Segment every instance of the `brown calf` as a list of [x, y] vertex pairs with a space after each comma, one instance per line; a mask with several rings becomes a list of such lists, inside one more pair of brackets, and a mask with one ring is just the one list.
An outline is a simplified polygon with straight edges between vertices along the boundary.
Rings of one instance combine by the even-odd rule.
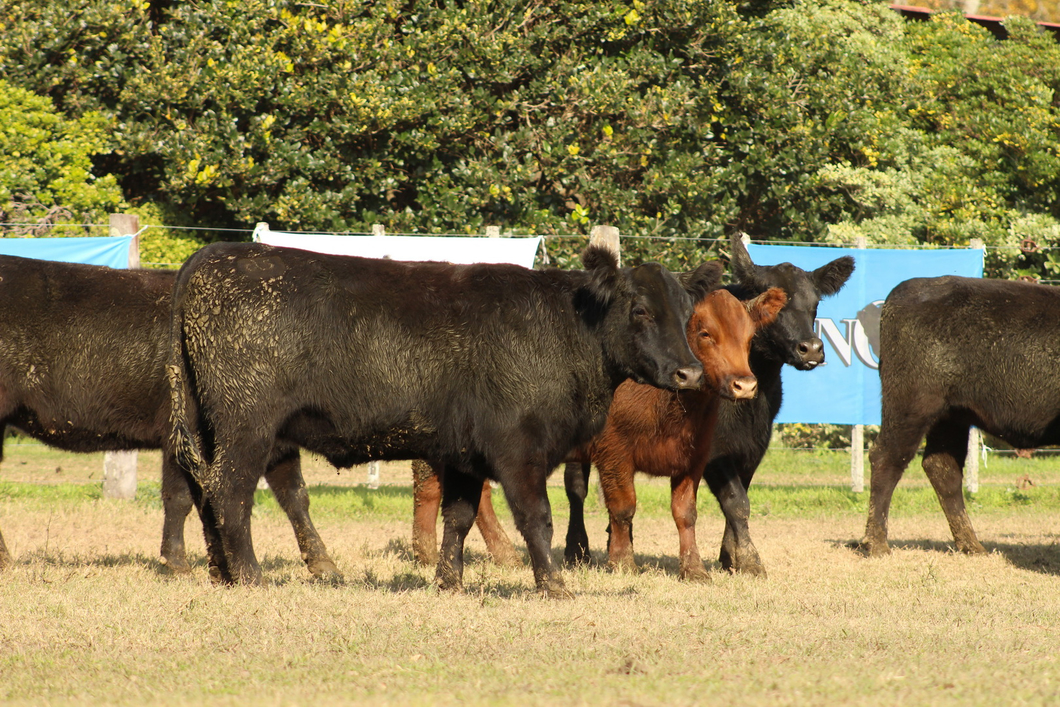
[[[413, 552], [417, 562], [423, 565], [436, 565], [439, 558], [436, 525], [441, 499], [441, 483], [435, 466], [423, 460], [413, 460], [412, 465], [414, 488]], [[492, 559], [499, 565], [521, 565], [522, 561], [496, 516], [492, 504], [490, 481], [485, 480], [475, 522], [482, 535]]]
[[742, 302], [725, 290], [714, 290], [697, 304], [688, 326], [688, 337], [691, 348], [704, 367], [703, 389], [687, 391], [666, 391], [626, 380], [617, 390], [611, 406], [606, 427], [593, 441], [575, 453], [575, 460], [596, 465], [610, 518], [608, 551], [610, 567], [635, 570], [632, 542], [632, 520], [636, 510], [636, 497], [633, 480], [634, 471], [671, 478], [672, 499], [671, 506], [680, 541], [680, 578], [710, 581], [698, 551], [695, 535], [697, 493], [709, 456], [720, 398], [735, 400], [753, 398], [758, 386], [748, 362], [751, 340], [757, 329], [772, 322], [788, 299], [782, 290], [774, 287], [749, 302]]

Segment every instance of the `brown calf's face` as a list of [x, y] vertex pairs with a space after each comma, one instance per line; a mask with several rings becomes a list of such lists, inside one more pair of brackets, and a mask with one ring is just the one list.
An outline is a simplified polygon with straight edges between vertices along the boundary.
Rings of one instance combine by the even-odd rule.
[[787, 301], [785, 293], [780, 288], [771, 288], [748, 302], [742, 302], [726, 290], [714, 290], [697, 303], [688, 326], [688, 340], [693, 352], [702, 364], [704, 371], [702, 388], [729, 400], [751, 399], [757, 393], [757, 381], [750, 369], [748, 358], [752, 339], [759, 328], [772, 323]]

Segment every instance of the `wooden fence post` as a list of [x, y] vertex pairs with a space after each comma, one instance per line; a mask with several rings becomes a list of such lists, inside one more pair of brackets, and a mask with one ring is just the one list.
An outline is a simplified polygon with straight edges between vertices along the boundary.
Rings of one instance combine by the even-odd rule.
[[[137, 468], [138, 454], [136, 450], [105, 452], [103, 466], [103, 484], [102, 493], [105, 498], [130, 499], [135, 498], [137, 487]], [[129, 268], [140, 268], [139, 249], [139, 222], [137, 216], [126, 214], [109, 214], [109, 235], [116, 237], [132, 235], [134, 237], [130, 245]]]
[[852, 425], [851, 432], [851, 488], [854, 493], [862, 493], [864, 490], [864, 426], [860, 424]]
[[601, 245], [607, 248], [617, 256], [619, 264], [621, 266], [620, 237], [619, 228], [603, 225], [593, 226], [590, 236], [590, 245]]
[[[851, 487], [853, 492], [861, 494], [864, 490], [864, 424], [854, 424], [851, 430]], [[867, 241], [863, 235], [856, 238], [855, 247], [859, 249], [866, 249]]]
[[[378, 489], [380, 484], [381, 466], [379, 461], [370, 461], [367, 465], [367, 473], [366, 484], [369, 489]], [[385, 226], [382, 224], [372, 224], [372, 236], [386, 236]]]
[[[973, 494], [979, 491], [979, 466], [982, 436], [980, 430], [972, 426], [969, 431], [967, 454], [964, 469], [965, 488]], [[970, 240], [970, 249], [983, 249], [984, 245], [981, 239], [976, 238]]]

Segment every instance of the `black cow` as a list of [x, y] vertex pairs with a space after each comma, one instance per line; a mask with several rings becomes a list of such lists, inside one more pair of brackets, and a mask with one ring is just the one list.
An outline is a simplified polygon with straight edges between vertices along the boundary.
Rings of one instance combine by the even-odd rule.
[[[789, 300], [772, 324], [759, 330], [753, 340], [749, 363], [758, 383], [758, 397], [745, 401], [721, 400], [710, 459], [703, 477], [721, 506], [726, 522], [719, 559], [725, 569], [763, 576], [766, 570], [750, 538], [748, 526], [750, 506], [746, 491], [770, 443], [773, 421], [781, 406], [782, 393], [781, 368], [786, 363], [800, 370], [810, 370], [824, 362], [823, 342], [814, 334], [814, 322], [820, 298], [837, 293], [854, 270], [854, 259], [846, 255], [809, 272], [788, 263], [771, 266], [759, 266], [753, 263], [739, 235], [731, 236], [730, 270], [735, 282], [727, 288], [740, 299], [747, 301], [774, 287], [782, 288]], [[571, 501], [571, 517], [565, 557], [571, 563], [589, 561], [588, 540], [582, 517], [589, 467], [567, 464], [565, 476], [568, 497]]]
[[[167, 360], [174, 271], [118, 270], [97, 266], [61, 263], [0, 255], [0, 436], [8, 424], [49, 445], [69, 451], [82, 452], [161, 448], [169, 437], [170, 395], [165, 373]], [[303, 557], [315, 576], [339, 576], [308, 516], [308, 499], [302, 478], [297, 447], [277, 448], [266, 477], [293, 524]], [[160, 562], [179, 572], [188, 570], [184, 544], [184, 522], [193, 505], [185, 479], [168, 454], [163, 454], [162, 495], [165, 514]], [[0, 566], [11, 559], [0, 539]]]
[[[259, 583], [262, 575], [249, 537], [253, 485], [267, 459], [262, 452], [278, 442], [314, 449], [340, 468], [375, 459], [431, 459], [443, 465], [443, 541], [436, 579], [443, 589], [461, 588], [464, 538], [474, 522], [484, 477], [500, 481], [528, 547], [538, 588], [548, 594], [567, 595], [551, 557], [552, 523], [546, 488], [546, 476], [570, 449], [590, 439], [601, 429], [615, 388], [627, 378], [675, 388], [696, 388], [703, 373], [684, 337], [692, 300], [675, 277], [655, 263], [621, 270], [610, 252], [591, 246], [583, 256], [587, 271], [532, 270], [510, 265], [452, 265], [331, 256], [258, 244], [215, 244], [201, 250], [184, 265], [175, 288], [171, 368], [175, 446], [181, 464], [191, 473], [216, 577], [226, 582]], [[686, 280], [686, 288], [697, 295], [717, 282], [721, 269], [705, 267]]]
[[1060, 378], [1055, 370], [1060, 357], [1060, 289], [1030, 283], [950, 277], [908, 279], [893, 289], [883, 305], [880, 327], [880, 373], [882, 393], [881, 431], [870, 453], [871, 471], [869, 515], [862, 547], [871, 555], [888, 554], [887, 519], [893, 490], [926, 435], [922, 466], [940, 501], [958, 549], [967, 553], [984, 553], [967, 515], [961, 486], [970, 426], [976, 426], [1020, 449], [1060, 443]]

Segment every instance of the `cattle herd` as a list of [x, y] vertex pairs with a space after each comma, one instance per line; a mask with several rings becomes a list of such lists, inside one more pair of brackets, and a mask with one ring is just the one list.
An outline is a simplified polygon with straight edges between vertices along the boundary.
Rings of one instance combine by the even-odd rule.
[[[551, 596], [570, 596], [552, 556], [553, 527], [545, 480], [561, 463], [571, 511], [564, 558], [570, 564], [590, 561], [583, 511], [590, 469], [595, 466], [609, 515], [608, 564], [633, 569], [634, 472], [670, 477], [682, 579], [707, 579], [695, 537], [697, 489], [704, 478], [726, 517], [718, 559], [730, 571], [764, 575], [766, 569], [750, 537], [748, 487], [765, 453], [781, 400], [781, 367], [809, 370], [825, 361], [813, 324], [820, 299], [838, 292], [854, 270], [853, 258], [841, 257], [809, 273], [792, 265], [758, 266], [735, 235], [731, 240], [731, 284], [722, 286], [722, 265], [714, 261], [677, 275], [654, 263], [621, 269], [613, 253], [594, 245], [585, 250], [582, 270], [530, 270], [516, 266], [415, 263], [327, 255], [255, 244], [216, 243], [199, 250], [176, 274], [0, 257], [0, 431], [11, 426], [54, 447], [77, 452], [161, 448], [164, 518], [160, 561], [177, 572], [187, 572], [183, 522], [194, 505], [202, 519], [210, 576], [219, 582], [257, 584], [263, 580], [251, 540], [251, 508], [258, 481], [264, 476], [289, 518], [306, 567], [317, 578], [341, 577], [312, 521], [298, 454], [304, 447], [340, 468], [375, 460], [414, 460], [414, 548], [419, 561], [436, 563], [440, 588], [461, 589], [464, 540], [476, 519], [495, 560], [513, 562], [519, 557], [492, 512], [489, 481], [501, 486], [528, 551], [538, 591]], [[883, 422], [873, 453], [869, 520], [862, 546], [871, 556], [887, 552], [887, 517], [892, 491], [926, 435], [923, 466], [938, 495], [959, 550], [982, 553], [964, 507], [961, 484], [968, 429], [973, 424], [1022, 448], [1060, 442], [1060, 404], [1047, 367], [1060, 356], [1060, 325], [1040, 315], [1060, 307], [1060, 293], [1042, 285], [957, 278], [909, 280], [894, 289], [882, 309], [880, 340]], [[439, 506], [444, 520], [440, 554], [434, 532]], [[0, 569], [12, 560], [0, 535]]]

